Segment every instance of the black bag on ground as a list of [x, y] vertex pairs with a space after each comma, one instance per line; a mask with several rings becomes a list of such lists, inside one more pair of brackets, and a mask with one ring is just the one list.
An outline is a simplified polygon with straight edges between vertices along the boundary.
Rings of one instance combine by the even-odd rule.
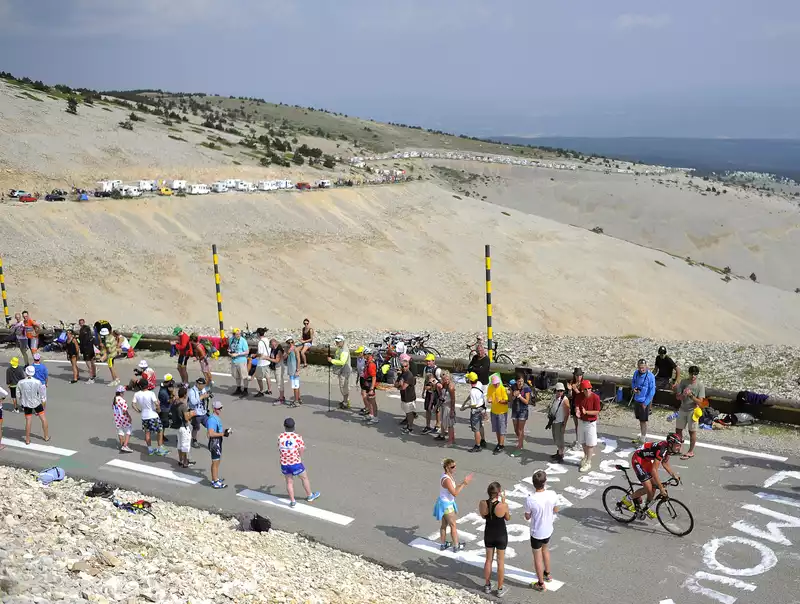
[[250, 527], [252, 531], [259, 532], [268, 532], [271, 528], [271, 520], [260, 515], [261, 514], [256, 514], [252, 519], [250, 523]]
[[98, 482], [93, 484], [91, 488], [84, 493], [88, 497], [96, 497], [109, 498], [113, 496], [114, 490], [111, 486], [106, 483], [102, 482]]

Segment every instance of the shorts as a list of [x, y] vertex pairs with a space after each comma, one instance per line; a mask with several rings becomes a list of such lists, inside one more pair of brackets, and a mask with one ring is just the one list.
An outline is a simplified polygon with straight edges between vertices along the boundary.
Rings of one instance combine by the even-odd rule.
[[361, 390], [365, 392], [369, 392], [370, 389], [371, 377], [369, 381], [363, 378], [359, 378], [359, 385]]
[[403, 413], [407, 414], [416, 412], [416, 403], [414, 402], [401, 402], [401, 408], [403, 412]]
[[635, 474], [638, 480], [642, 483], [652, 478], [651, 467], [645, 467], [640, 459], [634, 458], [632, 461], [632, 467]]
[[503, 551], [507, 549], [508, 541], [507, 535], [504, 537], [498, 537], [491, 539], [484, 539], [484, 546], [487, 548], [491, 548]]
[[130, 436], [131, 434], [132, 428], [130, 424], [126, 426], [118, 426], [116, 427], [118, 436]]
[[298, 476], [304, 473], [306, 469], [302, 463], [283, 465], [281, 465], [281, 471], [283, 475], [288, 476]]
[[208, 448], [211, 455], [211, 460], [214, 461], [221, 459], [222, 451], [222, 438], [220, 437], [209, 439]]
[[255, 377], [258, 379], [269, 379], [268, 368], [267, 364], [260, 365], [256, 366]]
[[529, 405], [519, 403], [515, 402], [512, 406], [512, 412], [511, 414], [512, 420], [523, 421], [527, 420], [529, 417]]
[[163, 426], [160, 418], [156, 417], [151, 419], [142, 419], [142, 430], [145, 432], [158, 433], [163, 431]]
[[424, 409], [426, 412], [434, 410], [438, 403], [438, 394], [431, 391], [425, 392], [424, 401]]
[[178, 366], [181, 366], [186, 367], [188, 363], [188, 361], [190, 357], [186, 355], [180, 354], [179, 354], [177, 362]]
[[649, 418], [650, 411], [651, 405], [649, 404], [645, 406], [635, 401], [633, 402], [634, 408], [634, 413], [636, 418], [640, 421], [647, 422]]
[[33, 414], [38, 415], [42, 415], [45, 413], [43, 405], [39, 404], [38, 406], [34, 408], [24, 407], [23, 409], [24, 415], [28, 416]]
[[177, 447], [179, 452], [186, 453], [190, 452], [191, 438], [191, 430], [190, 426], [183, 426], [178, 429], [177, 440]]
[[671, 390], [670, 384], [671, 380], [670, 378], [662, 377], [655, 377], [656, 385], [656, 390]]
[[458, 509], [455, 501], [447, 501], [439, 497], [436, 501], [434, 506], [433, 515], [437, 520], [441, 520], [447, 514], [457, 513]]
[[308, 349], [312, 347], [312, 342], [306, 342], [301, 345], [301, 349], [302, 348]]
[[249, 368], [248, 373], [249, 377], [254, 377], [258, 368], [258, 365], [251, 365], [250, 370]]
[[500, 414], [490, 413], [491, 420], [491, 424], [492, 432], [498, 433], [501, 435], [505, 435], [507, 431], [507, 413]]
[[298, 377], [291, 377], [290, 380], [290, 388], [294, 390], [299, 390], [300, 386], [300, 378]]
[[208, 359], [208, 357], [203, 357], [205, 358], [199, 359], [199, 364], [201, 372], [205, 373], [209, 373], [210, 371], [210, 365]]
[[543, 546], [548, 544], [551, 538], [549, 537], [542, 539], [538, 539], [532, 536], [531, 536], [530, 540], [532, 549], [537, 550], [541, 549]]
[[10, 395], [10, 396], [12, 399], [16, 399], [16, 392], [17, 386], [15, 385], [9, 385]]
[[247, 374], [246, 363], [231, 363], [231, 373], [233, 378], [237, 383], [246, 380]]
[[592, 447], [597, 445], [597, 421], [591, 421], [579, 420], [578, 429], [578, 440], [581, 445]]
[[84, 352], [83, 354], [82, 352], [82, 357], [85, 362], [92, 362], [95, 360], [95, 356], [96, 356], [94, 352], [88, 353]]
[[472, 409], [470, 412], [470, 417], [469, 421], [470, 425], [470, 429], [475, 433], [480, 432], [482, 425], [483, 421], [484, 409], [480, 408], [478, 409]]
[[688, 429], [689, 432], [694, 432], [698, 430], [699, 423], [693, 419], [694, 409], [687, 411], [679, 410], [676, 421], [676, 429], [679, 430]]
[[192, 429], [199, 430], [200, 426], [207, 427], [207, 422], [208, 416], [204, 414], [205, 415], [197, 415], [191, 418]]
[[451, 418], [451, 411], [449, 407], [447, 408], [442, 408], [441, 415], [441, 428], [442, 432], [448, 431], [454, 427], [455, 421], [455, 417]]

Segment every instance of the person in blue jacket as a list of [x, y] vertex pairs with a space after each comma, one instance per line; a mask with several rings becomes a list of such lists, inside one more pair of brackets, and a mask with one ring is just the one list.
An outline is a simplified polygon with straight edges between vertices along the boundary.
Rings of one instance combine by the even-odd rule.
[[646, 441], [647, 427], [651, 405], [656, 390], [655, 383], [655, 378], [652, 372], [648, 369], [648, 365], [645, 359], [638, 360], [638, 369], [634, 373], [631, 382], [631, 387], [633, 391], [633, 401], [635, 417], [640, 421], [640, 434], [639, 438], [634, 439], [633, 443], [643, 443]]

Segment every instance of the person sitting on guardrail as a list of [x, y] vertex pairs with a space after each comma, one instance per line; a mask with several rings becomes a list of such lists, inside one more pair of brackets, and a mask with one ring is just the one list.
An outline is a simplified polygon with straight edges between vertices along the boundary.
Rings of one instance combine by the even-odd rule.
[[471, 359], [467, 368], [467, 372], [474, 372], [477, 376], [479, 382], [480, 382], [485, 393], [487, 389], [489, 381], [490, 361], [485, 348], [482, 344], [476, 348], [476, 353]]
[[306, 354], [313, 344], [315, 330], [310, 324], [308, 317], [303, 322], [299, 351], [302, 367], [307, 369], [308, 365]]

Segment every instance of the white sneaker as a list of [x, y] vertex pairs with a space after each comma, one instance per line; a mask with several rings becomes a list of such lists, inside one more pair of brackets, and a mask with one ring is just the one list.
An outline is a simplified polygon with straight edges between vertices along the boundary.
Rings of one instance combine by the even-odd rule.
[[88, 384], [94, 384], [95, 382], [96, 381], [92, 378], [90, 378], [86, 380], [87, 385]]
[[591, 470], [591, 462], [585, 462], [587, 463], [582, 463], [580, 467], [579, 468], [579, 472], [581, 473], [585, 473]]

